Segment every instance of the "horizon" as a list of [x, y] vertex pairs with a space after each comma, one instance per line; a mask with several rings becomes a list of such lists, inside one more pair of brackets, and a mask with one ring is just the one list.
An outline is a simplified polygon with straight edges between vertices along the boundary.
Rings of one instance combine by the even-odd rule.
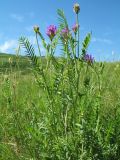
[[[101, 0], [96, 2], [95, 0], [89, 1], [85, 0], [81, 0], [76, 1], [72, 0], [67, 0], [64, 2], [63, 0], [59, 1], [51, 0], [51, 2], [47, 0], [42, 1], [42, 3], [38, 0], [35, 3], [33, 0], [29, 0], [24, 1], [22, 0], [19, 2], [15, 0], [7, 1], [9, 0], [5, 0], [0, 3], [2, 7], [0, 13], [1, 24], [0, 29], [0, 52], [4, 52], [9, 54], [13, 53], [14, 55], [16, 49], [18, 45], [18, 41], [19, 37], [24, 36], [28, 37], [33, 44], [35, 43], [35, 35], [33, 31], [33, 26], [39, 25], [41, 31], [48, 43], [49, 39], [46, 34], [46, 29], [50, 24], [54, 24], [58, 27], [57, 13], [57, 9], [63, 9], [67, 18], [70, 29], [75, 22], [75, 15], [73, 11], [73, 7], [74, 3], [79, 3], [80, 7], [79, 22], [80, 20], [80, 42], [82, 42], [84, 38], [87, 33], [92, 31], [92, 37], [90, 45], [87, 51], [94, 56], [96, 61], [120, 61], [120, 41], [119, 36], [120, 32], [119, 27], [120, 29], [120, 23], [118, 20], [120, 4], [120, 1], [116, 0], [116, 2], [112, 0], [110, 1], [106, 0], [106, 1]], [[42, 51], [44, 52], [42, 45], [41, 47]]]

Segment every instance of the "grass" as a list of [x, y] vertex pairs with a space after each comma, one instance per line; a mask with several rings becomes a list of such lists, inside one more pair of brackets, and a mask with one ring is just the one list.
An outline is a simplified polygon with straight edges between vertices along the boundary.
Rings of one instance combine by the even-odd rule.
[[[73, 102], [69, 93], [71, 89], [68, 84], [66, 75], [67, 69], [64, 72], [65, 75], [64, 84], [60, 84], [59, 91], [55, 92], [53, 96], [55, 95], [53, 108], [49, 104], [48, 96], [46, 98], [47, 91], [40, 88], [38, 83], [32, 72], [29, 64], [29, 60], [23, 57], [20, 57], [19, 62], [20, 64], [19, 69], [15, 66], [8, 62], [10, 57], [3, 55], [1, 59], [8, 65], [1, 65], [0, 92], [0, 123], [1, 121], [0, 130], [0, 160], [15, 159], [50, 159], [54, 160], [61, 159], [97, 159], [106, 159], [104, 160], [114, 159], [118, 160], [120, 156], [119, 148], [120, 144], [120, 137], [119, 139], [120, 128], [119, 124], [120, 120], [119, 116], [120, 112], [119, 110], [120, 102], [120, 89], [119, 85], [120, 77], [120, 62], [108, 63], [104, 63], [104, 69], [100, 78], [101, 88], [99, 93], [97, 77], [90, 68], [88, 75], [91, 80], [90, 81], [84, 75], [86, 68], [83, 67], [81, 71], [79, 100], [77, 100], [76, 111], [72, 108]], [[48, 79], [49, 83], [52, 83], [57, 73], [53, 72], [53, 77]], [[100, 70], [100, 63], [94, 64], [97, 71]], [[61, 96], [59, 92], [63, 86], [64, 88], [63, 96]], [[7, 71], [7, 67], [12, 69], [8, 70]], [[23, 69], [24, 68], [24, 74], [22, 74]], [[72, 96], [76, 99], [75, 95]], [[12, 57], [14, 60], [15, 56]]]

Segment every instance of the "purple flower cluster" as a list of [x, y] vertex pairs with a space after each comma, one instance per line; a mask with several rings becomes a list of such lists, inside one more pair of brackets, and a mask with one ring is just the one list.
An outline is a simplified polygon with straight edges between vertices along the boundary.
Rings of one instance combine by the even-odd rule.
[[91, 57], [93, 56], [89, 54], [85, 54], [84, 57], [84, 61], [91, 65], [92, 64], [94, 63], [94, 57]]
[[76, 34], [78, 30], [79, 26], [78, 24], [74, 24], [74, 26], [72, 28], [73, 32]]
[[[67, 40], [68, 37], [70, 33], [70, 30], [68, 28], [64, 28], [63, 30], [62, 28], [61, 34], [60, 34], [62, 39]], [[78, 24], [74, 24], [74, 26], [72, 28], [73, 32], [76, 34], [78, 30], [79, 26]]]
[[46, 33], [50, 39], [52, 41], [55, 36], [57, 32], [57, 27], [54, 25], [50, 25], [47, 29]]
[[[57, 27], [55, 25], [51, 25], [47, 27], [47, 29], [46, 33], [50, 39], [52, 41], [55, 36], [57, 32]], [[62, 28], [61, 34], [60, 34], [62, 39], [66, 40], [68, 38], [70, 31], [68, 28], [64, 28], [63, 30]], [[79, 26], [80, 25], [76, 24], [72, 27], [73, 32], [76, 34], [78, 30]], [[38, 30], [36, 28], [33, 30]]]
[[69, 33], [69, 29], [68, 28], [64, 28], [63, 30], [62, 28], [61, 34], [61, 38], [66, 39], [68, 38]]

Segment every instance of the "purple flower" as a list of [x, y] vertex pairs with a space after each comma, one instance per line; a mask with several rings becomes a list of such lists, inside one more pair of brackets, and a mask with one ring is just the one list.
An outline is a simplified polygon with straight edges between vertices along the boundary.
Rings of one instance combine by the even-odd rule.
[[88, 54], [85, 54], [84, 57], [84, 61], [91, 65], [91, 63], [92, 65], [94, 61], [94, 57], [91, 56], [93, 55]]
[[78, 30], [79, 26], [80, 25], [76, 24], [72, 27], [73, 32], [76, 34]]
[[52, 41], [55, 36], [57, 32], [57, 27], [53, 25], [50, 25], [47, 29], [46, 33], [49, 37], [51, 41]]
[[66, 39], [68, 38], [69, 33], [69, 29], [68, 28], [64, 28], [63, 30], [62, 28], [61, 34], [61, 38]]

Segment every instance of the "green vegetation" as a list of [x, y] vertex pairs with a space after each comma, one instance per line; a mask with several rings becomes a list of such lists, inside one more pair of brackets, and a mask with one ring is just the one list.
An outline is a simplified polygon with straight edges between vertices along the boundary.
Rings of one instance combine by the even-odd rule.
[[[104, 63], [104, 69], [102, 74], [100, 77], [100, 93], [98, 87], [99, 86], [97, 77], [90, 67], [86, 78], [86, 65], [82, 68], [81, 73], [80, 87], [78, 100], [74, 107], [73, 106], [73, 96], [75, 99], [75, 93], [70, 92], [72, 84], [70, 88], [69, 83], [75, 83], [73, 78], [68, 79], [68, 68], [66, 64], [63, 73], [61, 73], [61, 70], [53, 73], [52, 77], [48, 77], [47, 80], [51, 87], [55, 86], [52, 92], [54, 99], [54, 112], [53, 114], [46, 96], [46, 91], [40, 88], [36, 79], [32, 73], [31, 66], [28, 58], [20, 57], [19, 59], [19, 63], [24, 65], [18, 69], [9, 62], [9, 56], [2, 56], [1, 63], [4, 58], [4, 61], [8, 62], [6, 69], [1, 73], [0, 84], [0, 125], [0, 159], [3, 160], [12, 159], [10, 160], [19, 159], [84, 159], [102, 159], [114, 159], [118, 160], [120, 155], [119, 149], [120, 143], [120, 92], [119, 84], [120, 78], [120, 63]], [[64, 73], [64, 83], [60, 84], [59, 75]], [[100, 69], [100, 62], [93, 65], [98, 69]], [[4, 71], [8, 68], [12, 68], [5, 75]], [[61, 96], [61, 89], [64, 88], [64, 91]], [[22, 72], [25, 65], [24, 74]], [[16, 56], [12, 56], [13, 60]], [[0, 69], [3, 70], [3, 65]], [[45, 72], [51, 72], [49, 70]], [[52, 84], [54, 79], [54, 85]]]
[[[40, 31], [38, 25], [34, 27], [39, 55], [41, 56], [36, 56], [34, 48], [26, 37], [19, 38], [20, 46], [24, 48], [26, 53], [26, 57], [7, 55], [1, 55], [0, 60], [0, 131], [0, 160], [120, 160], [120, 89], [119, 85], [120, 77], [120, 62], [112, 63], [101, 63], [95, 62], [93, 57], [86, 52], [92, 35], [89, 32], [82, 43], [82, 49], [80, 49], [79, 40], [79, 31], [78, 14], [80, 10], [79, 5], [75, 3], [74, 8], [77, 21], [73, 29], [74, 35], [72, 35], [69, 29], [68, 24], [63, 11], [58, 10], [59, 22], [59, 30], [53, 25], [48, 26], [47, 34], [50, 39], [50, 44], [47, 44]], [[59, 58], [55, 58], [55, 52], [57, 45], [60, 41], [61, 45], [61, 51], [63, 55]], [[46, 57], [42, 58], [38, 39], [39, 37], [45, 49]]]

